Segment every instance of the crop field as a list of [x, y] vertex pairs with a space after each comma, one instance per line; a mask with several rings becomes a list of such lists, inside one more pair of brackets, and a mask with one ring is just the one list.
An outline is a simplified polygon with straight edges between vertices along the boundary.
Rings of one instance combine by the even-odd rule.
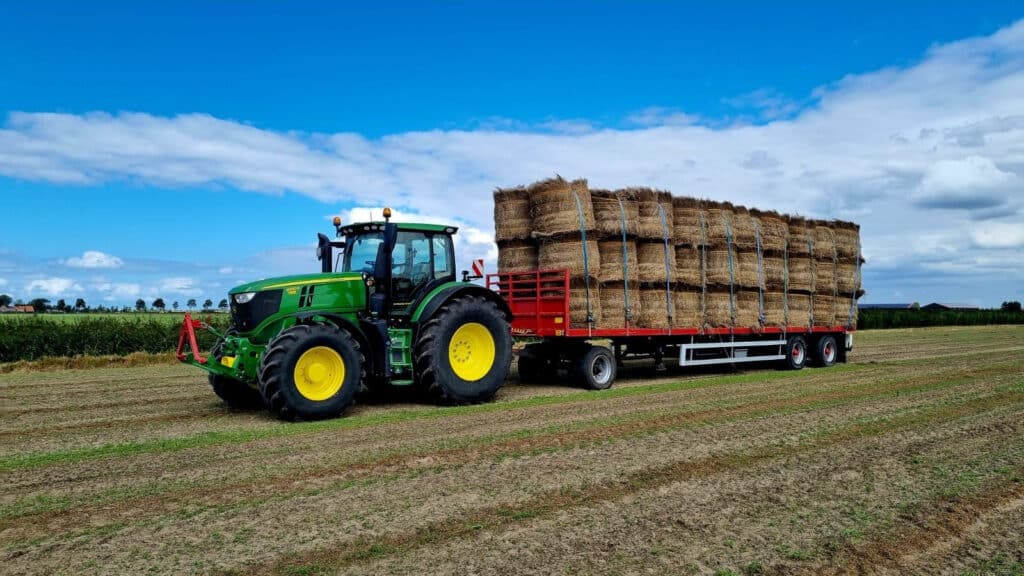
[[614, 388], [601, 392], [510, 382], [491, 404], [445, 408], [413, 403], [358, 405], [343, 419], [299, 424], [280, 423], [261, 412], [230, 411], [220, 404], [197, 369], [175, 365], [0, 374], [0, 572], [7, 574], [141, 574], [145, 573], [314, 574], [1022, 574], [1024, 558], [1024, 326], [985, 326], [859, 332], [849, 365], [792, 372], [765, 369], [653, 375], [645, 365], [629, 365]]

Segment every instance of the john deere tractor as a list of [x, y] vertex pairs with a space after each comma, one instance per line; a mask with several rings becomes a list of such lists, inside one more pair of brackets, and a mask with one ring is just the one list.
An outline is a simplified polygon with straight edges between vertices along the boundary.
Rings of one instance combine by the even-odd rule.
[[182, 327], [178, 358], [208, 371], [212, 390], [231, 407], [266, 406], [281, 419], [317, 419], [337, 416], [350, 406], [359, 390], [386, 390], [394, 386], [416, 386], [443, 403], [474, 403], [490, 399], [506, 380], [511, 358], [510, 312], [506, 303], [492, 291], [469, 281], [468, 272], [457, 281], [453, 244], [454, 226], [391, 223], [389, 210], [385, 208], [383, 221], [345, 225], [335, 218], [336, 239], [319, 234], [317, 256], [322, 265], [319, 273], [273, 278], [241, 285], [230, 291], [231, 328], [219, 338], [207, 357], [195, 345], [194, 330], [206, 325], [187, 316]]

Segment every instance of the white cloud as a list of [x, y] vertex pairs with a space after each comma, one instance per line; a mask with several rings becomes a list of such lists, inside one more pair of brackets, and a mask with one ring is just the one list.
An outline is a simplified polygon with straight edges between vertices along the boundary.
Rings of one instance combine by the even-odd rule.
[[223, 275], [227, 275], [235, 273], [236, 269], [232, 267], [229, 266], [225, 266], [218, 269], [218, 273]]
[[200, 295], [202, 291], [197, 284], [196, 280], [188, 277], [173, 277], [160, 279], [153, 288], [157, 296], [164, 294], [178, 294], [186, 296], [196, 296]]
[[71, 267], [78, 268], [107, 269], [123, 267], [123, 259], [98, 251], [85, 251], [81, 257], [72, 257], [65, 260], [64, 264]]
[[970, 233], [975, 245], [982, 248], [1024, 248], [1024, 225], [1007, 223], [990, 222], [982, 224]]
[[97, 283], [93, 284], [93, 289], [100, 293], [105, 301], [123, 301], [136, 298], [141, 294], [141, 284], [130, 282], [109, 282], [101, 279], [97, 279]]
[[26, 292], [30, 294], [40, 293], [50, 296], [67, 296], [74, 292], [78, 293], [83, 291], [82, 286], [72, 279], [59, 277], [51, 277], [32, 280], [25, 285]]
[[[951, 285], [956, 277], [985, 285], [993, 300], [1023, 280], [1021, 271], [1011, 270], [988, 281], [959, 269], [993, 260], [1014, 236], [1004, 231], [1024, 228], [1024, 98], [1024, 24], [1023, 20], [996, 33], [933, 47], [912, 65], [848, 76], [795, 99], [767, 89], [732, 99], [732, 104], [756, 110], [765, 124], [700, 125], [693, 117], [672, 108], [646, 108], [623, 120], [622, 128], [596, 127], [584, 120], [527, 125], [514, 122], [473, 130], [438, 130], [395, 134], [372, 140], [353, 133], [330, 134], [277, 132], [202, 114], [162, 117], [141, 113], [11, 113], [0, 131], [0, 174], [30, 180], [91, 185], [126, 179], [153, 185], [225, 185], [272, 195], [287, 190], [347, 206], [391, 206], [403, 212], [457, 222], [466, 256], [482, 253], [493, 261], [491, 191], [497, 186], [521, 184], [558, 173], [568, 177], [587, 177], [595, 188], [648, 185], [686, 194], [814, 216], [853, 219], [861, 223], [866, 255], [889, 275], [871, 278], [882, 288], [874, 293], [907, 292], [911, 275], [930, 273], [928, 287]], [[282, 260], [282, 267], [255, 267], [259, 270], [317, 269], [312, 246], [272, 250], [254, 260]], [[923, 250], [938, 230], [951, 250]], [[1003, 233], [978, 232], [994, 222]], [[198, 291], [195, 283], [177, 287]]]
[[2, 278], [0, 278], [0, 286], [5, 286], [9, 283], [8, 282], [6, 279]]

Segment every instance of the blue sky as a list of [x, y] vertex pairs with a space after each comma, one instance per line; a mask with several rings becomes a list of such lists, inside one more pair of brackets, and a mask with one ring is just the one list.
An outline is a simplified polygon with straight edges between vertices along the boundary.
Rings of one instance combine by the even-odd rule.
[[549, 176], [588, 177], [594, 187], [643, 185], [809, 215], [852, 219], [864, 225], [866, 302], [955, 300], [987, 305], [1024, 297], [1024, 210], [1021, 197], [1024, 157], [1024, 3], [1010, 1], [919, 3], [616, 3], [610, 2], [202, 3], [7, 3], [0, 10], [0, 236], [0, 293], [123, 304], [138, 298], [219, 298], [235, 283], [256, 277], [316, 269], [310, 242], [335, 213], [349, 219], [387, 203], [413, 218], [456, 221], [463, 229], [461, 256], [494, 258], [489, 194], [494, 187], [524, 183]]

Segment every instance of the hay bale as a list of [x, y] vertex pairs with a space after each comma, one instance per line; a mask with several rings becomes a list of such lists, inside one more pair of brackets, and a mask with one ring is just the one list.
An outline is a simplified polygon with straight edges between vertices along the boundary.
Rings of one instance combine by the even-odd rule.
[[674, 281], [678, 284], [694, 287], [699, 287], [702, 285], [701, 274], [701, 249], [696, 247], [684, 245], [677, 245], [675, 248], [675, 256], [676, 268]]
[[824, 327], [834, 326], [836, 317], [835, 298], [830, 294], [815, 293], [813, 297], [813, 318], [815, 326]]
[[835, 300], [836, 314], [836, 324], [844, 326], [848, 325], [852, 328], [856, 328], [858, 312], [858, 307], [857, 300], [848, 296], [840, 296]]
[[637, 246], [639, 278], [641, 282], [648, 283], [671, 281], [676, 269], [675, 249], [670, 245], [666, 248], [664, 241], [640, 241]]
[[707, 243], [711, 246], [723, 248], [727, 246], [729, 235], [726, 231], [731, 229], [731, 221], [733, 210], [733, 205], [727, 202], [717, 202], [705, 201], [706, 208], [705, 212], [706, 222]]
[[783, 256], [774, 255], [762, 255], [762, 264], [765, 290], [785, 290], [785, 285], [786, 264]]
[[649, 328], [668, 328], [672, 325], [669, 316], [674, 316], [674, 301], [673, 294], [664, 288], [642, 287], [640, 291], [641, 306], [637, 321], [638, 327]]
[[843, 294], [850, 295], [856, 292], [860, 287], [857, 275], [857, 262], [841, 261], [837, 265], [837, 271], [836, 275], [837, 283], [837, 290]]
[[528, 239], [532, 230], [532, 221], [528, 194], [525, 188], [519, 187], [508, 189], [496, 189], [493, 194], [494, 200], [494, 212], [495, 238], [497, 242]]
[[[638, 233], [641, 238], [652, 239], [669, 239], [670, 243], [674, 243], [675, 232], [674, 227], [673, 201], [671, 193], [644, 188], [626, 190], [633, 192], [638, 202]], [[664, 222], [662, 217], [664, 211]]]
[[757, 249], [755, 229], [755, 221], [746, 208], [737, 206], [734, 209], [730, 217], [730, 227], [732, 244], [741, 250], [752, 251]]
[[[570, 281], [569, 302], [570, 323], [573, 328], [588, 328], [588, 302], [587, 298], [588, 294], [587, 285], [583, 280], [578, 279]], [[597, 280], [591, 279], [589, 294], [589, 310], [594, 322], [594, 328], [601, 322], [601, 311], [600, 288]]]
[[532, 241], [515, 240], [511, 241], [498, 241], [498, 271], [502, 273], [507, 272], [516, 272], [534, 270], [538, 269], [538, 246]]
[[787, 324], [788, 329], [793, 330], [800, 328], [806, 328], [810, 326], [810, 311], [812, 296], [808, 294], [795, 292], [789, 292], [786, 296], [788, 309]]
[[786, 296], [785, 292], [777, 291], [766, 291], [763, 295], [764, 303], [765, 326], [784, 328], [786, 327]]
[[786, 249], [789, 233], [789, 228], [783, 216], [775, 212], [764, 212], [751, 210], [751, 214], [755, 219], [760, 235], [762, 251], [767, 252], [782, 252]]
[[584, 244], [581, 239], [577, 238], [549, 239], [539, 243], [538, 258], [538, 268], [543, 270], [554, 269], [569, 269], [571, 278], [583, 278], [587, 271], [592, 278], [597, 278], [600, 273], [600, 254], [597, 240], [588, 239], [586, 243], [588, 268], [584, 268]]
[[813, 261], [813, 265], [815, 289], [817, 292], [831, 294], [836, 291], [836, 276], [837, 274], [836, 265], [830, 257], [828, 258], [818, 258]]
[[621, 191], [613, 192], [605, 190], [592, 190], [591, 194], [595, 223], [595, 233], [604, 237], [621, 237], [624, 222], [625, 226], [625, 233], [629, 236], [635, 236], [638, 230], [639, 206], [634, 194], [628, 191]]
[[701, 292], [697, 290], [681, 288], [677, 286], [673, 295], [674, 304], [673, 325], [674, 328], [699, 328], [703, 326], [704, 322], [701, 301]]
[[836, 256], [836, 248], [833, 230], [831, 225], [827, 222], [823, 221], [817, 221], [813, 229], [814, 237], [814, 242], [813, 251], [815, 256], [819, 258], [832, 258]]
[[719, 286], [723, 286], [727, 287], [731, 285], [735, 274], [737, 254], [735, 249], [729, 250], [716, 247], [706, 251], [705, 257], [706, 261], [706, 265], [705, 278], [707, 285]]
[[628, 311], [627, 307], [627, 292], [622, 282], [601, 284], [600, 297], [602, 317], [598, 327], [605, 329], [617, 329], [624, 328], [628, 320], [635, 327], [641, 308], [640, 290], [636, 284], [630, 284], [628, 292]]
[[814, 289], [814, 285], [812, 276], [813, 268], [812, 260], [808, 257], [804, 256], [791, 256], [788, 260], [788, 284], [789, 290], [802, 291], [810, 291]]
[[756, 290], [741, 290], [734, 291], [734, 301], [736, 309], [735, 327], [740, 328], [748, 328], [757, 329], [761, 327], [760, 314], [760, 293]]
[[756, 251], [751, 251], [737, 250], [736, 257], [734, 275], [734, 286], [756, 289], [760, 286], [759, 266], [758, 257]]
[[[637, 256], [637, 244], [635, 240], [628, 240], [624, 241], [619, 240], [606, 240], [598, 242], [598, 249], [600, 254], [601, 268], [599, 277], [602, 282], [623, 282], [627, 269], [630, 283], [639, 283], [639, 270]], [[625, 246], [626, 258], [624, 263], [623, 256], [623, 250]]]
[[814, 237], [809, 235], [808, 222], [803, 218], [795, 216], [791, 216], [787, 218], [789, 240], [787, 249], [789, 254], [794, 255], [806, 255], [812, 253], [808, 242], [813, 242]]
[[841, 259], [855, 260], [860, 254], [860, 241], [859, 226], [851, 222], [835, 221], [833, 230], [835, 246], [838, 257]]
[[[699, 246], [706, 243], [706, 221], [707, 217], [703, 208], [703, 201], [689, 197], [675, 197], [672, 202], [673, 208], [674, 237], [676, 245], [693, 246]], [[702, 242], [702, 221], [705, 222], [703, 235], [705, 238]]]
[[[586, 180], [567, 181], [559, 177], [531, 184], [527, 189], [532, 217], [534, 235], [541, 237], [551, 237], [569, 234], [579, 234], [582, 229], [593, 230], [595, 225], [592, 201]], [[583, 219], [580, 219], [580, 209], [582, 209]], [[579, 205], [575, 202], [578, 195]]]

